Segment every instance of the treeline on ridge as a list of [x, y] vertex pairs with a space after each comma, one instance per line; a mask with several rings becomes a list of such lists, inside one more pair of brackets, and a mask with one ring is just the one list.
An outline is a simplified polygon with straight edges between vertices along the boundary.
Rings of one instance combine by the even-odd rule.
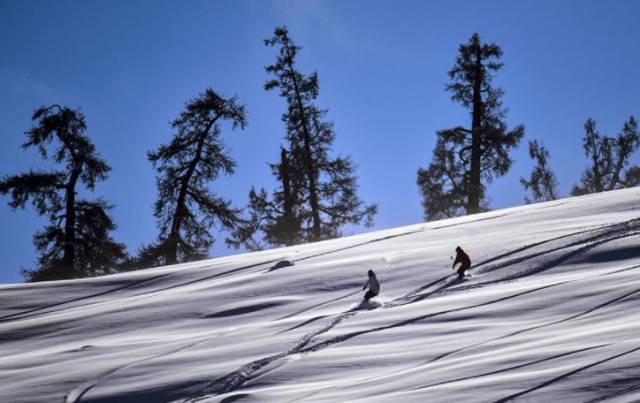
[[[327, 110], [317, 106], [319, 87], [317, 72], [305, 74], [296, 67], [296, 58], [301, 48], [294, 43], [285, 27], [278, 27], [264, 45], [277, 49], [276, 62], [265, 67], [269, 77], [264, 86], [265, 91], [274, 91], [287, 102], [282, 118], [285, 129], [279, 160], [269, 164], [277, 185], [274, 189], [249, 189], [249, 205], [242, 209], [213, 191], [213, 182], [221, 175], [232, 175], [237, 164], [228, 153], [222, 138], [223, 128], [243, 130], [247, 122], [245, 107], [237, 97], [227, 98], [210, 88], [188, 101], [180, 114], [171, 124], [173, 135], [170, 142], [148, 152], [147, 157], [156, 172], [157, 197], [153, 210], [158, 229], [157, 239], [139, 248], [134, 256], [128, 255], [125, 245], [114, 240], [111, 235], [117, 226], [109, 214], [113, 206], [101, 198], [78, 198], [78, 192], [93, 193], [97, 183], [106, 180], [111, 167], [101, 158], [87, 134], [85, 116], [78, 110], [59, 105], [42, 106], [35, 111], [32, 118], [34, 125], [26, 134], [24, 149], [36, 148], [42, 158], [54, 163], [59, 168], [47, 171], [31, 170], [25, 173], [3, 177], [0, 181], [0, 194], [7, 195], [11, 209], [22, 209], [30, 202], [38, 214], [48, 219], [48, 224], [34, 235], [34, 245], [38, 252], [37, 267], [21, 269], [26, 281], [56, 280], [94, 276], [121, 271], [187, 262], [206, 258], [215, 239], [211, 229], [216, 227], [228, 234], [224, 241], [231, 247], [253, 250], [311, 242], [339, 237], [346, 224], [371, 226], [378, 207], [359, 199], [355, 165], [349, 156], [336, 155], [333, 151], [335, 132]], [[470, 123], [436, 131], [436, 142], [429, 165], [416, 171], [425, 221], [489, 211], [486, 187], [508, 172], [513, 162], [509, 153], [519, 146], [525, 132], [523, 124], [508, 129], [505, 121], [507, 112], [501, 101], [505, 91], [493, 84], [493, 78], [503, 68], [501, 48], [494, 43], [483, 43], [476, 32], [467, 43], [462, 43], [445, 88], [452, 100], [470, 111]], [[616, 137], [599, 134], [594, 119], [589, 118], [584, 126], [583, 151], [589, 164], [571, 191], [571, 195], [581, 195], [640, 185], [640, 166], [631, 163], [631, 157], [640, 146], [637, 122], [632, 115]], [[534, 166], [529, 177], [520, 179], [527, 203], [553, 200], [559, 197], [557, 179], [551, 168], [549, 150], [537, 140], [530, 140], [528, 150]]]

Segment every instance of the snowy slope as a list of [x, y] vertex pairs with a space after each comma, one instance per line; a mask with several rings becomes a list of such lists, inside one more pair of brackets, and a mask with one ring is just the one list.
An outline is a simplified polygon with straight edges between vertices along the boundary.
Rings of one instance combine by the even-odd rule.
[[[628, 189], [393, 229], [324, 242], [86, 280], [0, 286], [0, 402], [198, 402], [379, 401], [414, 402], [507, 401], [640, 401], [640, 189]], [[450, 255], [458, 244], [473, 258], [472, 279], [463, 282], [453, 278]], [[383, 285], [377, 306], [359, 306], [366, 273], [372, 267]], [[282, 259], [293, 260], [295, 266], [272, 269]]]

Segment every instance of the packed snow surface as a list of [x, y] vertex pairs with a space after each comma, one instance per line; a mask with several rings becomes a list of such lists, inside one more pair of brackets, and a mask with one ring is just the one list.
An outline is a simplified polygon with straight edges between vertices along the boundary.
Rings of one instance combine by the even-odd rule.
[[[640, 189], [636, 188], [532, 205], [387, 230], [316, 243], [83, 280], [0, 286], [0, 402], [287, 402], [298, 401], [463, 402], [530, 401], [557, 402], [640, 401]], [[459, 244], [473, 261], [470, 279], [458, 280], [451, 269], [454, 250]], [[369, 303], [361, 303], [367, 270], [376, 271], [383, 292]]]

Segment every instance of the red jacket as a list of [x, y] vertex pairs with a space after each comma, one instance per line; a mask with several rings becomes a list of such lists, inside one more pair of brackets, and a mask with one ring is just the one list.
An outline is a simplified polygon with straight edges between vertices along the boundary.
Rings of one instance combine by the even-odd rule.
[[462, 265], [466, 265], [470, 266], [471, 262], [469, 257], [461, 248], [457, 253], [456, 258], [453, 264], [454, 268], [457, 263], [461, 263]]

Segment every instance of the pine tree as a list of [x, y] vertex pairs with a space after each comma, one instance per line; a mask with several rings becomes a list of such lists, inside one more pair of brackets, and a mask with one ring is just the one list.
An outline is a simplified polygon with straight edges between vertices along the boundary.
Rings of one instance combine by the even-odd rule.
[[354, 163], [347, 157], [330, 157], [331, 149], [335, 136], [332, 123], [324, 120], [328, 110], [318, 108], [315, 104], [319, 89], [317, 72], [306, 76], [296, 69], [295, 60], [300, 48], [290, 39], [286, 27], [275, 28], [273, 37], [264, 41], [266, 46], [279, 46], [279, 54], [275, 63], [266, 67], [266, 71], [274, 77], [264, 84], [267, 91], [277, 89], [287, 103], [287, 112], [283, 114], [282, 119], [286, 126], [286, 147], [282, 147], [280, 162], [272, 165], [272, 172], [281, 184], [270, 199], [267, 190], [252, 191], [250, 195], [251, 227], [240, 234], [236, 233], [235, 244], [256, 245], [253, 236], [261, 234], [264, 241], [272, 245], [290, 245], [302, 242], [311, 242], [340, 236], [340, 227], [349, 223], [371, 225], [372, 218], [378, 210], [376, 205], [365, 205], [356, 194], [357, 187]]
[[422, 202], [424, 213], [424, 218], [428, 221], [463, 215], [466, 210], [465, 168], [463, 163], [459, 160], [457, 150], [443, 138], [439, 137], [433, 152], [432, 162], [427, 169], [419, 169], [417, 183], [423, 194]]
[[220, 123], [224, 120], [230, 121], [232, 128], [244, 128], [246, 121], [244, 106], [239, 104], [236, 97], [225, 99], [209, 88], [206, 91], [187, 103], [184, 110], [172, 124], [172, 128], [177, 131], [169, 144], [162, 145], [156, 150], [148, 153], [148, 158], [159, 174], [156, 180], [159, 195], [155, 204], [154, 215], [157, 220], [160, 232], [157, 242], [142, 249], [135, 266], [173, 264], [205, 258], [214, 240], [209, 229], [216, 223], [225, 229], [233, 229], [241, 223], [240, 211], [231, 206], [231, 202], [216, 195], [207, 188], [220, 174], [233, 174], [236, 162], [228, 155], [222, 140]]
[[532, 194], [532, 199], [525, 197], [526, 203], [531, 203], [555, 200], [557, 197], [557, 181], [555, 176], [548, 165], [549, 152], [544, 146], [540, 144], [535, 140], [529, 142], [529, 155], [536, 163], [528, 181], [522, 177], [520, 180], [526, 191], [530, 189]]
[[581, 180], [582, 186], [575, 184], [570, 192], [573, 196], [601, 192], [605, 190], [604, 179], [611, 166], [611, 145], [609, 137], [602, 137], [596, 128], [596, 123], [593, 119], [589, 118], [584, 126], [585, 130], [585, 136], [583, 139], [583, 147], [585, 154], [591, 161], [591, 166], [584, 171]]
[[[298, 193], [299, 183], [293, 181], [301, 176], [292, 168], [289, 153], [282, 146], [280, 162], [276, 164], [270, 164], [273, 175], [277, 178], [281, 185], [274, 192], [271, 200], [266, 189], [262, 188], [258, 191], [252, 188], [249, 195], [249, 209], [251, 217], [245, 221], [245, 225], [239, 226], [227, 241], [229, 245], [237, 248], [243, 245], [250, 250], [262, 250], [266, 245], [293, 245], [303, 242], [302, 233], [302, 219], [299, 207]], [[263, 239], [255, 239], [260, 235]]]
[[[521, 124], [509, 132], [505, 123], [506, 111], [502, 106], [501, 98], [505, 91], [492, 85], [492, 73], [500, 70], [504, 66], [499, 60], [502, 56], [502, 51], [498, 45], [481, 43], [479, 36], [476, 32], [467, 44], [460, 45], [459, 54], [453, 67], [448, 74], [452, 81], [445, 89], [451, 93], [451, 98], [465, 107], [471, 109], [471, 128], [459, 127], [437, 131], [438, 140], [431, 165], [451, 162], [448, 167], [431, 167], [418, 170], [418, 183], [424, 199], [425, 215], [428, 219], [460, 214], [462, 209], [458, 206], [464, 205], [467, 214], [473, 214], [481, 211], [486, 207], [485, 192], [485, 183], [490, 183], [494, 178], [506, 174], [512, 163], [509, 152], [512, 148], [517, 147], [524, 133], [524, 128]], [[450, 175], [452, 166], [456, 166], [456, 175]], [[452, 161], [443, 161], [445, 155], [451, 156]], [[428, 177], [429, 174], [442, 174], [435, 177]], [[441, 203], [437, 198], [445, 198]], [[442, 210], [437, 209], [438, 205], [442, 206]]]
[[629, 165], [631, 156], [640, 148], [640, 136], [635, 118], [631, 116], [617, 137], [610, 137], [600, 134], [596, 127], [596, 122], [590, 117], [585, 124], [585, 136], [583, 140], [583, 148], [586, 156], [590, 161], [590, 166], [583, 172], [580, 183], [573, 186], [571, 194], [575, 196], [611, 190], [638, 185], [638, 170], [640, 169], [636, 164], [624, 169]]
[[[4, 177], [0, 184], [0, 194], [11, 194], [9, 205], [14, 209], [23, 208], [30, 199], [39, 215], [48, 216], [49, 224], [34, 236], [34, 244], [39, 252], [38, 267], [34, 269], [23, 269], [23, 274], [28, 281], [39, 281], [92, 276], [107, 273], [121, 264], [126, 257], [124, 244], [116, 243], [108, 234], [117, 228], [107, 211], [113, 207], [101, 199], [91, 201], [77, 198], [78, 187], [82, 184], [88, 191], [93, 191], [97, 183], [106, 179], [111, 168], [99, 156], [89, 138], [85, 135], [86, 125], [84, 115], [79, 111], [57, 105], [38, 108], [31, 119], [38, 124], [26, 133], [27, 139], [22, 148], [36, 147], [44, 160], [50, 158], [63, 167], [59, 170], [49, 172], [39, 171]], [[58, 143], [52, 151], [51, 143]]]
[[612, 190], [625, 187], [636, 186], [633, 181], [628, 179], [633, 175], [633, 170], [638, 169], [638, 165], [632, 165], [630, 168], [624, 169], [629, 165], [631, 157], [640, 147], [640, 133], [635, 119], [632, 115], [627, 122], [625, 122], [623, 128], [616, 138], [612, 140], [613, 144], [613, 155], [612, 159], [614, 162], [611, 176], [606, 190]]

